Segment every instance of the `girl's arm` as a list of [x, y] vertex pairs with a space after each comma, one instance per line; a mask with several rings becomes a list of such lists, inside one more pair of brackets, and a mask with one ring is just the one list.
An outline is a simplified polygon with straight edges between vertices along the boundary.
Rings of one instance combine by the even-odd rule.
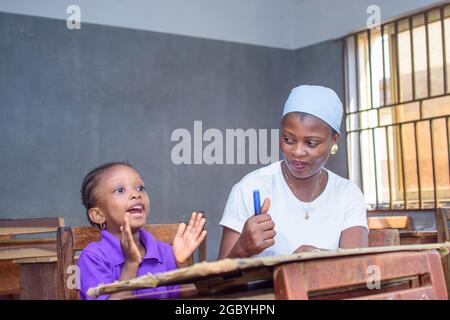
[[[125, 263], [120, 276], [119, 281], [124, 281], [132, 279], [136, 277], [138, 269], [142, 259], [141, 255], [137, 246], [133, 238], [132, 233], [130, 228], [128, 212], [124, 217], [124, 221], [121, 230], [121, 247], [123, 251], [125, 258]], [[119, 299], [131, 295], [133, 291], [125, 291], [109, 295], [109, 299]]]

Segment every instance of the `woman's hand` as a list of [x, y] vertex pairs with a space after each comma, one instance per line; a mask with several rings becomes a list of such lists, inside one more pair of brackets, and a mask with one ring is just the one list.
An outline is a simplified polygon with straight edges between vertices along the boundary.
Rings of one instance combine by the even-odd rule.
[[193, 253], [196, 249], [202, 242], [206, 236], [207, 231], [203, 230], [206, 220], [201, 213], [193, 212], [190, 220], [188, 225], [181, 223], [178, 228], [177, 233], [174, 239], [173, 244], [173, 250], [174, 254], [177, 264], [181, 264], [185, 262]]
[[135, 264], [140, 265], [142, 258], [138, 248], [135, 242], [130, 228], [129, 217], [129, 213], [125, 213], [123, 221], [123, 225], [121, 227], [121, 237], [120, 241], [122, 250], [125, 257], [126, 264]]
[[261, 214], [250, 217], [245, 223], [241, 234], [231, 252], [240, 257], [250, 257], [260, 253], [275, 243], [274, 238], [276, 234], [274, 229], [275, 225], [268, 213], [270, 206], [270, 200], [266, 197], [261, 208]]

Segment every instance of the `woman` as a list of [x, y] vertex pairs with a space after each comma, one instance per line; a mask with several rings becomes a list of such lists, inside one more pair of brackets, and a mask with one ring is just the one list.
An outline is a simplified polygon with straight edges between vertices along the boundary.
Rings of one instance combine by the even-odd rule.
[[[271, 255], [282, 255], [308, 251], [330, 250], [368, 246], [368, 232], [364, 197], [359, 188], [352, 182], [339, 176], [323, 167], [331, 154], [336, 153], [343, 110], [341, 101], [333, 90], [319, 86], [301, 86], [293, 89], [285, 105], [281, 124], [280, 147], [284, 160], [274, 163], [250, 173], [234, 186], [229, 196], [221, 223], [223, 230], [219, 259]], [[259, 215], [253, 214], [253, 190], [259, 190], [264, 201]]]

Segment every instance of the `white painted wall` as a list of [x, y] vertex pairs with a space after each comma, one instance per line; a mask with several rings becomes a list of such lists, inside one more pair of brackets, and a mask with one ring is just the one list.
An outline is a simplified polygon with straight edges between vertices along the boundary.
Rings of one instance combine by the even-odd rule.
[[439, 0], [0, 0], [0, 11], [66, 20], [67, 16], [66, 9], [71, 4], [80, 5], [82, 22], [146, 30], [265, 46], [290, 49], [295, 49], [339, 37], [365, 26], [367, 17], [366, 8], [372, 4], [380, 5], [382, 21], [425, 7], [443, 2]]
[[287, 32], [289, 20], [287, 6], [291, 5], [290, 0], [129, 0], [0, 0], [0, 11], [61, 19], [67, 19], [66, 8], [72, 4], [80, 5], [81, 11], [81, 21], [84, 22], [146, 30], [205, 38], [237, 42], [274, 47], [288, 48], [291, 41]]
[[293, 0], [291, 35], [292, 41], [290, 47], [292, 49], [300, 48], [328, 40], [341, 37], [352, 32], [365, 28], [369, 15], [366, 9], [373, 4], [379, 6], [381, 15], [381, 22], [396, 18], [430, 6], [435, 6], [448, 1], [434, 0]]

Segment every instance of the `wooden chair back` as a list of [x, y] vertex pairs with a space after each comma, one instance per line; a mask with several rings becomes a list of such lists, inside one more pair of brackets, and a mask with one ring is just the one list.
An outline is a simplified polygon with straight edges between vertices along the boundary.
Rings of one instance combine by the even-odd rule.
[[450, 214], [450, 208], [438, 208], [436, 211], [436, 224], [438, 235], [438, 242], [443, 242], [450, 241], [450, 232], [449, 228]]
[[400, 234], [398, 229], [385, 229], [383, 230], [370, 230], [369, 233], [369, 247], [389, 246], [393, 246], [400, 245]]
[[[436, 218], [437, 236], [437, 240], [439, 243], [446, 242], [450, 241], [450, 232], [449, 228], [450, 214], [450, 208], [438, 208], [436, 211]], [[442, 264], [444, 271], [444, 275], [446, 280], [447, 290], [450, 297], [450, 254], [442, 258]]]

